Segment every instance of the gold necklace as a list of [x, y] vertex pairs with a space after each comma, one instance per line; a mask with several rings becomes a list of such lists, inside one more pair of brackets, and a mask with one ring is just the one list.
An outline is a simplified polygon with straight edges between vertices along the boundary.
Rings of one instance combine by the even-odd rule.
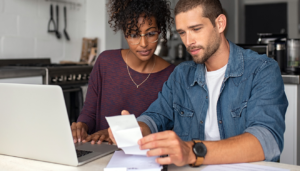
[[128, 73], [132, 81], [137, 87], [138, 89], [140, 85], [141, 86], [150, 76], [155, 66], [155, 55], [154, 58], [154, 63], [151, 71], [145, 80], [139, 84], [136, 84], [132, 77], [131, 76], [131, 75], [128, 68], [127, 61], [127, 56], [129, 52], [129, 49], [128, 52], [125, 57], [126, 64]]

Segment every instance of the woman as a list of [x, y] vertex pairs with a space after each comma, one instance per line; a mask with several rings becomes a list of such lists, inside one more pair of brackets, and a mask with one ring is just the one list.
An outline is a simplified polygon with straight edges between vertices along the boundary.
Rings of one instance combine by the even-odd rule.
[[106, 51], [100, 54], [95, 64], [91, 74], [85, 103], [82, 111], [76, 123], [72, 123], [71, 127], [73, 135], [74, 143], [79, 142], [83, 142], [100, 143], [105, 140], [111, 143], [108, 134], [107, 128], [109, 127], [104, 116], [110, 116], [119, 115], [123, 109], [130, 111], [137, 117], [142, 114], [158, 96], [158, 92], [161, 91], [163, 84], [168, 78], [175, 67], [154, 54], [160, 36], [165, 39], [167, 30], [169, 30], [173, 21], [170, 10], [169, 3], [167, 0], [110, 0], [108, 4], [110, 16], [110, 24], [114, 31], [122, 30], [130, 48], [128, 49]]

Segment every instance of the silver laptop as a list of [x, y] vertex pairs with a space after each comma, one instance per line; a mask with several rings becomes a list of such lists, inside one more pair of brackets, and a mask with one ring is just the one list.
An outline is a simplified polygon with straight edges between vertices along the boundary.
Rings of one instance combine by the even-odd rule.
[[[0, 154], [13, 156], [61, 164], [75, 166], [81, 165], [85, 163], [113, 152], [117, 150], [117, 146], [105, 144], [98, 145], [98, 144], [93, 145], [90, 143], [82, 143], [74, 145], [67, 112], [61, 87], [57, 86], [43, 85], [13, 84], [0, 83], [0, 150]], [[78, 153], [80, 157], [76, 157]]]

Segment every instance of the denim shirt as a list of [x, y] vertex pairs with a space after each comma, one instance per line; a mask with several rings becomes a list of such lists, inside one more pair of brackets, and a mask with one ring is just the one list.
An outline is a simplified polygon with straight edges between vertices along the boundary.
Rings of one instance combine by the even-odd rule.
[[[285, 115], [288, 103], [284, 90], [284, 86], [279, 67], [276, 61], [264, 55], [260, 55], [253, 51], [244, 49], [234, 44], [229, 41], [230, 49], [230, 54], [224, 79], [221, 87], [220, 94], [217, 104], [217, 111], [218, 125], [221, 139], [225, 139], [242, 134], [246, 132], [250, 133], [258, 139], [263, 149], [266, 161], [277, 161], [283, 148], [285, 125]], [[196, 64], [193, 60], [179, 64], [165, 83], [162, 90], [159, 94], [157, 100], [153, 102], [150, 106], [137, 120], [146, 123], [149, 127], [152, 133], [168, 130], [173, 130], [183, 141], [189, 141], [194, 139], [205, 140], [205, 120], [209, 104], [209, 95], [205, 77], [205, 64]]]

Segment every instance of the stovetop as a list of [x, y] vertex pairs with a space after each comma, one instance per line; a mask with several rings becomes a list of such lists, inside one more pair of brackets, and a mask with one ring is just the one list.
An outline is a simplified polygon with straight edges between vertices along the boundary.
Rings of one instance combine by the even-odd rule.
[[46, 73], [43, 79], [43, 83], [45, 84], [60, 85], [70, 85], [87, 84], [89, 79], [90, 72], [92, 71], [93, 66], [91, 66], [84, 64], [59, 64], [51, 63], [50, 59], [46, 58], [44, 59], [14, 59], [0, 60], [0, 66], [4, 68], [25, 69], [40, 69], [45, 70]]

